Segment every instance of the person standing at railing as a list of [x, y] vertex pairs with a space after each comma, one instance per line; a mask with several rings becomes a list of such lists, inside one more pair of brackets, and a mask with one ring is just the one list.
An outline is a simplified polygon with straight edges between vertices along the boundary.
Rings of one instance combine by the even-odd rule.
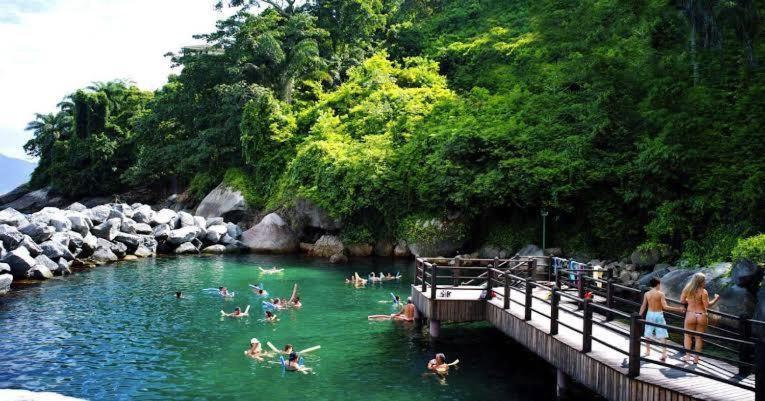
[[[682, 291], [680, 302], [687, 305], [687, 310], [684, 325], [685, 330], [694, 331], [704, 333], [708, 325], [708, 308], [717, 303], [719, 299], [719, 294], [715, 295], [714, 299], [710, 302], [707, 290], [705, 288], [706, 276], [700, 272], [695, 274]], [[695, 340], [695, 352], [700, 353], [703, 347], [703, 339], [701, 336], [688, 334], [684, 334], [684, 346], [686, 350], [691, 350], [693, 340]], [[699, 363], [699, 356], [697, 353], [691, 362], [690, 354], [686, 354], [682, 359], [685, 363]]]
[[[665, 344], [669, 335], [667, 329], [663, 327], [654, 326], [647, 323], [654, 323], [662, 325], [667, 325], [664, 315], [664, 310], [668, 310], [683, 313], [685, 309], [678, 307], [673, 307], [668, 305], [665, 294], [661, 290], [661, 280], [654, 276], [650, 281], [651, 289], [644, 294], [644, 298], [640, 310], [640, 315], [645, 314], [646, 323], [643, 337], [652, 338]], [[667, 349], [665, 346], [662, 351], [661, 361], [665, 363], [667, 356]], [[651, 344], [646, 341], [646, 350], [644, 356], [650, 356], [651, 348]]]

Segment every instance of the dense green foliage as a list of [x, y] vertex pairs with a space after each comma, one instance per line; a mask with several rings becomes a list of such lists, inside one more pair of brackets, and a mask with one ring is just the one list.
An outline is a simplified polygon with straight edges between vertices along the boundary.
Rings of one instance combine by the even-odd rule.
[[[69, 114], [40, 116], [32, 129], [39, 133], [27, 148], [42, 161], [34, 178], [35, 185], [51, 184], [69, 194], [83, 193], [82, 185], [70, 187], [70, 182], [89, 183], [91, 191], [113, 192], [123, 183], [135, 186], [175, 179], [187, 185], [197, 200], [222, 180], [240, 189], [254, 208], [277, 209], [303, 196], [345, 222], [348, 238], [389, 239], [412, 232], [415, 219], [455, 216], [472, 242], [513, 248], [539, 240], [540, 209], [549, 210], [547, 244], [609, 256], [620, 256], [639, 245], [662, 245], [694, 264], [729, 258], [738, 239], [765, 231], [765, 145], [765, 74], [762, 69], [764, 4], [759, 0], [535, 0], [396, 0], [258, 1], [236, 0], [219, 4], [243, 8], [234, 16], [219, 23], [216, 32], [202, 36], [210, 46], [184, 50], [171, 58], [184, 69], [151, 97], [135, 94], [144, 102], [113, 106], [108, 95], [90, 90], [72, 98], [80, 102]], [[83, 160], [93, 161], [92, 168], [71, 169]], [[249, 6], [270, 6], [260, 14], [251, 14]], [[123, 175], [102, 170], [115, 165]], [[127, 108], [112, 118], [114, 107]], [[88, 132], [83, 138], [69, 131]]]
[[733, 249], [732, 254], [732, 259], [735, 261], [745, 259], [751, 260], [757, 263], [765, 263], [765, 234], [762, 234], [742, 239], [739, 240]]

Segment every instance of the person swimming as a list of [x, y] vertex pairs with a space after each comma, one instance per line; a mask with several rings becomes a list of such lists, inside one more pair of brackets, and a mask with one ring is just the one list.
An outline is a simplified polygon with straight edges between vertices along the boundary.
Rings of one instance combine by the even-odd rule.
[[250, 342], [250, 348], [244, 351], [244, 354], [249, 357], [262, 361], [264, 352], [262, 350], [261, 344], [257, 338], [252, 338]]
[[436, 353], [435, 358], [429, 361], [427, 367], [428, 370], [435, 372], [439, 374], [444, 374], [448, 372], [449, 368], [449, 364], [446, 363], [445, 356], [443, 353]]
[[395, 314], [391, 315], [391, 318], [398, 320], [407, 321], [414, 321], [415, 313], [415, 306], [413, 305], [412, 298], [408, 296], [407, 303], [400, 312]]
[[285, 302], [284, 303], [284, 299], [282, 302], [289, 307], [299, 308], [303, 306], [302, 305], [300, 301], [300, 298], [297, 296], [298, 286], [296, 282], [293, 287], [293, 291], [289, 300]]
[[233, 297], [234, 295], [234, 293], [233, 292], [229, 292], [227, 288], [225, 287], [219, 287], [219, 294], [223, 297]]
[[182, 292], [178, 291], [174, 293], [176, 294], [175, 295], [177, 299], [181, 299], [182, 297]]
[[279, 320], [277, 316], [272, 312], [267, 310], [266, 312], [265, 310], [265, 320], [268, 322], [274, 322]]
[[243, 313], [240, 307], [236, 307], [233, 313], [226, 313], [223, 311], [221, 311], [222, 316], [227, 317], [231, 317], [238, 318], [242, 317], [249, 316], [249, 312], [250, 306], [249, 304]]

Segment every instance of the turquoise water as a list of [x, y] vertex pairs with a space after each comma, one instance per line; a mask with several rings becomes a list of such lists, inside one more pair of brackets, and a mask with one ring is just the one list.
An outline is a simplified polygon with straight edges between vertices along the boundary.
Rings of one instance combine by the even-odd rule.
[[[430, 340], [426, 328], [410, 323], [366, 320], [369, 314], [391, 313], [390, 291], [405, 299], [410, 289], [412, 263], [367, 260], [340, 267], [309, 259], [247, 255], [243, 256], [146, 259], [93, 269], [70, 277], [20, 288], [0, 300], [0, 388], [20, 388], [38, 391], [50, 391], [93, 400], [201, 400], [205, 399], [312, 400], [366, 399], [371, 400], [554, 400], [554, 372], [549, 366], [486, 324], [443, 325], [441, 339]], [[280, 347], [289, 342], [298, 350], [321, 344], [321, 350], [305, 356], [305, 364], [316, 371], [310, 375], [282, 371], [279, 365], [251, 360], [243, 355], [252, 336]], [[247, 286], [262, 282], [271, 295], [289, 297], [293, 283], [299, 283], [303, 309], [278, 312], [281, 321], [273, 324], [261, 321], [260, 301]], [[370, 271], [401, 272], [404, 280], [358, 289], [344, 284], [343, 278], [355, 271], [364, 276]], [[435, 352], [444, 352], [449, 360], [460, 358], [460, 365], [443, 381], [425, 373], [425, 365]], [[238, 293], [233, 300], [224, 300], [200, 289], [224, 285]], [[220, 309], [228, 311], [251, 304], [250, 318], [221, 319]], [[260, 275], [256, 265], [285, 267], [282, 275]], [[184, 292], [185, 299], [174, 299], [176, 289]]]

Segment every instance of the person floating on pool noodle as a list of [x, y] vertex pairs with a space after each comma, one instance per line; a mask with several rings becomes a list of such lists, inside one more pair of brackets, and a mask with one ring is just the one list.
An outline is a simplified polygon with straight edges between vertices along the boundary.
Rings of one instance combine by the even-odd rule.
[[411, 297], [408, 296], [407, 303], [400, 312], [392, 315], [391, 316], [393, 319], [405, 321], [414, 321], [415, 309]]
[[275, 322], [279, 320], [277, 316], [272, 312], [268, 310], [266, 310], [265, 313], [265, 321], [270, 322]]
[[287, 355], [289, 355], [285, 365], [286, 370], [292, 371], [296, 371], [307, 374], [311, 372], [313, 369], [306, 367], [301, 363], [301, 359], [297, 353], [292, 351]]
[[380, 273], [380, 277], [377, 277], [373, 271], [369, 276], [369, 281], [373, 283], [380, 282], [382, 281], [382, 273]]
[[436, 354], [434, 359], [433, 359], [428, 362], [427, 369], [441, 375], [445, 375], [448, 371], [450, 366], [453, 366], [460, 362], [457, 358], [454, 362], [447, 364], [445, 356], [443, 353]]
[[234, 292], [229, 292], [227, 288], [225, 287], [219, 287], [219, 294], [223, 297], [232, 297], [234, 296]]
[[367, 280], [360, 277], [357, 272], [354, 272], [354, 277], [353, 275], [354, 280], [354, 284], [358, 286], [362, 286], [366, 285], [367, 281]]
[[262, 350], [261, 344], [257, 338], [252, 338], [250, 342], [250, 348], [244, 351], [244, 354], [249, 357], [263, 362], [263, 356], [268, 356], [267, 353]]
[[298, 286], [296, 282], [293, 287], [293, 291], [290, 298], [285, 304], [289, 307], [299, 308], [303, 306], [302, 305], [300, 301], [300, 298], [297, 296]]
[[252, 288], [254, 293], [259, 296], [264, 297], [268, 296], [268, 292], [264, 289], [262, 282], [260, 285], [254, 285], [250, 284], [249, 286]]
[[227, 317], [231, 317], [238, 318], [242, 317], [249, 316], [248, 311], [249, 313], [250, 305], [248, 305], [243, 313], [241, 310], [242, 309], [238, 307], [231, 313], [226, 313], [223, 311], [221, 311], [222, 316]]
[[276, 267], [275, 266], [270, 269], [263, 269], [263, 268], [259, 266], [258, 269], [262, 272], [260, 273], [269, 274], [274, 274], [281, 273], [285, 270], [283, 269], [279, 269]]

